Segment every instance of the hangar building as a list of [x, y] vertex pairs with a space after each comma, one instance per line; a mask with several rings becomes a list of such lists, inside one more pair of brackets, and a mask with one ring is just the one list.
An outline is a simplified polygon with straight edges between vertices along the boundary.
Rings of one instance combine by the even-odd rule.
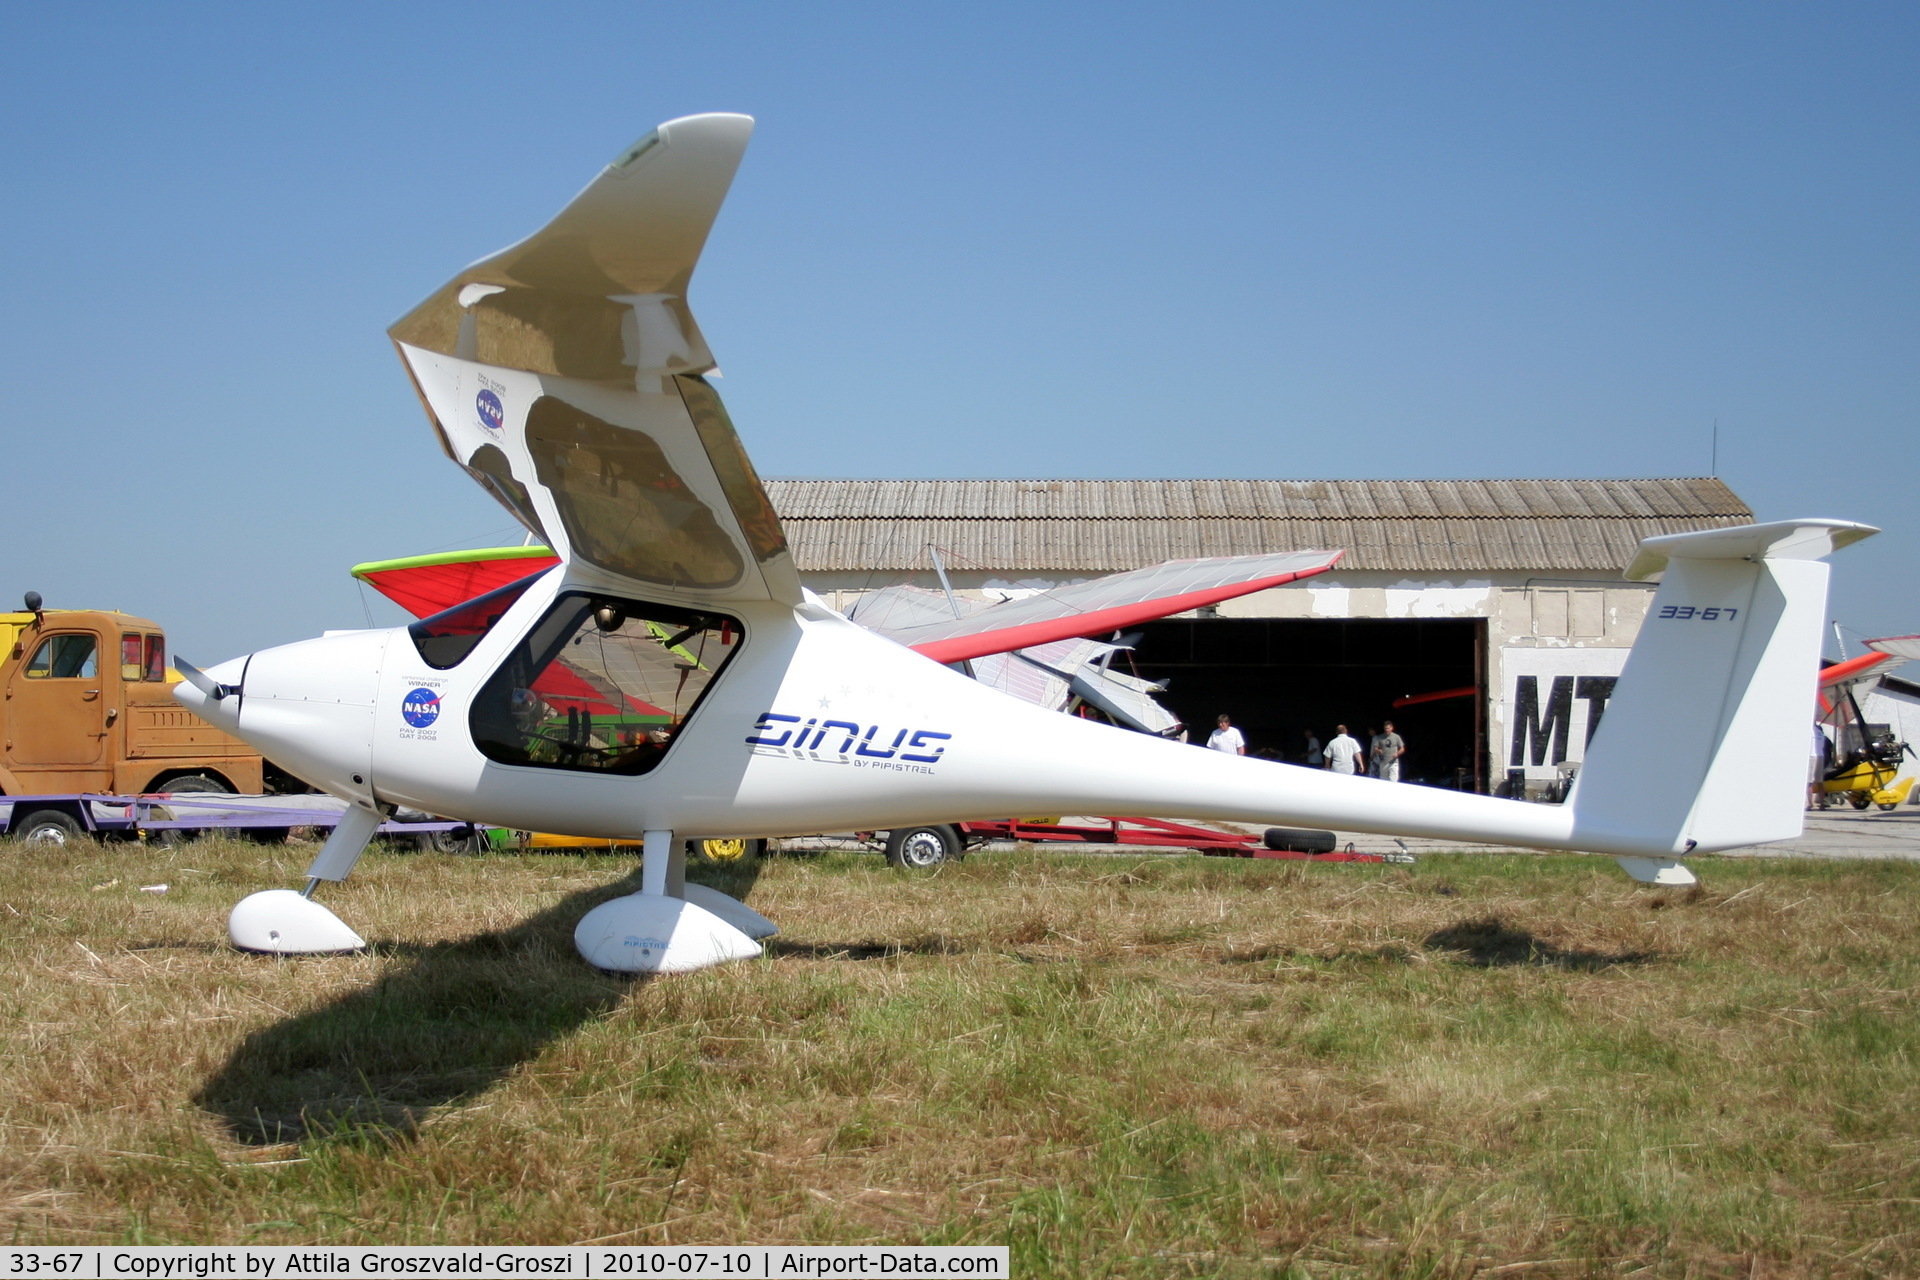
[[839, 608], [878, 587], [907, 583], [937, 590], [936, 554], [961, 595], [1000, 598], [1173, 559], [1316, 548], [1346, 550], [1333, 572], [1144, 626], [1132, 660], [1139, 674], [1169, 683], [1161, 701], [1203, 733], [1223, 710], [1247, 733], [1250, 751], [1300, 759], [1307, 728], [1325, 739], [1340, 722], [1357, 735], [1390, 718], [1409, 743], [1403, 775], [1433, 784], [1512, 793], [1549, 787], [1581, 756], [1641, 622], [1652, 589], [1619, 576], [1642, 537], [1747, 523], [1749, 508], [1717, 478], [1619, 480], [1391, 481], [1182, 480], [784, 480], [767, 482], [806, 585]]

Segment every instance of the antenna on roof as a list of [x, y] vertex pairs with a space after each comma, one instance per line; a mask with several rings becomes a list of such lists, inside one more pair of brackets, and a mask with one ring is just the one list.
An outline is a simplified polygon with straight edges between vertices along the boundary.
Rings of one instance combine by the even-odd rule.
[[1718, 419], [1717, 414], [1713, 420], [1711, 443], [1710, 468], [1709, 475], [1714, 478], [1718, 478], [1717, 461], [1718, 429]]

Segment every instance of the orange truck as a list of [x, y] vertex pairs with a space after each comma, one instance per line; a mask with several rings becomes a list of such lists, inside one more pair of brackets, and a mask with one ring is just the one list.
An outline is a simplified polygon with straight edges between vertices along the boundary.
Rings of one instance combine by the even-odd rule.
[[29, 592], [28, 610], [0, 615], [0, 792], [8, 796], [101, 793], [126, 795], [156, 792], [253, 792], [306, 789], [243, 743], [186, 711], [171, 696], [171, 684], [181, 678], [167, 667], [165, 635], [158, 623], [118, 612], [40, 609], [38, 596]]

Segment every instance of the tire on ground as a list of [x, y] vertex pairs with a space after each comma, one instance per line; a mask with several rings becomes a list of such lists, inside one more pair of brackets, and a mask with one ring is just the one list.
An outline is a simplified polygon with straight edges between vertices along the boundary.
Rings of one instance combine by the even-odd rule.
[[[205, 774], [194, 773], [168, 780], [153, 789], [158, 793], [181, 795], [233, 795], [232, 789], [219, 779]], [[206, 829], [172, 828], [154, 832], [154, 839], [164, 846], [183, 844], [206, 834]], [[172, 818], [171, 810], [166, 810], [168, 821]], [[285, 839], [284, 831], [276, 838]]]
[[1334, 852], [1337, 846], [1337, 835], [1333, 831], [1274, 827], [1267, 829], [1262, 837], [1266, 849], [1277, 851], [1322, 854]]
[[471, 827], [464, 830], [457, 828], [452, 830], [424, 833], [416, 837], [421, 851], [438, 853], [456, 856], [471, 856], [488, 851], [490, 846], [484, 831], [476, 827]]
[[747, 862], [758, 858], [764, 854], [765, 841], [758, 839], [700, 839], [687, 842], [688, 853], [693, 860], [711, 864], [730, 864]]
[[958, 833], [951, 825], [934, 824], [892, 830], [888, 833], [885, 845], [885, 857], [890, 865], [911, 870], [929, 870], [960, 857], [962, 848]]
[[63, 846], [88, 837], [81, 822], [71, 814], [57, 809], [41, 809], [32, 811], [12, 822], [9, 833], [14, 839], [24, 842]]

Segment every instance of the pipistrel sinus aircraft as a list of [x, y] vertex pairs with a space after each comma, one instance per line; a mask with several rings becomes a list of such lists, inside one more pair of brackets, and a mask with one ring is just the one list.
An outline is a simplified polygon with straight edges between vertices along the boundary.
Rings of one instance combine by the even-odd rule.
[[[1555, 807], [1336, 775], [1203, 750], [1062, 715], [1006, 696], [940, 664], [967, 656], [968, 644], [943, 645], [929, 656], [852, 623], [802, 590], [779, 525], [707, 375], [715, 363], [686, 303], [687, 283], [753, 128], [749, 117], [714, 113], [670, 121], [625, 150], [541, 231], [463, 271], [389, 330], [444, 450], [561, 558], [559, 565], [404, 628], [350, 632], [260, 651], [202, 673], [181, 662], [180, 701], [351, 805], [309, 869], [306, 892], [267, 890], [237, 905], [229, 929], [239, 947], [285, 953], [352, 949], [362, 940], [310, 894], [348, 875], [385, 810], [400, 805], [518, 828], [618, 837], [645, 832], [642, 890], [589, 911], [575, 931], [581, 955], [605, 970], [673, 973], [755, 955], [774, 925], [742, 903], [683, 879], [686, 838], [775, 836], [1044, 812], [1130, 812], [1346, 829], [1615, 854], [1639, 879], [1690, 883], [1682, 855], [1793, 837], [1800, 832], [1807, 732], [1831, 551], [1875, 531], [1844, 520], [1802, 520], [1648, 538], [1626, 575], [1663, 578], [1571, 799]], [[1058, 618], [1026, 635], [1026, 644], [1088, 632]]]

